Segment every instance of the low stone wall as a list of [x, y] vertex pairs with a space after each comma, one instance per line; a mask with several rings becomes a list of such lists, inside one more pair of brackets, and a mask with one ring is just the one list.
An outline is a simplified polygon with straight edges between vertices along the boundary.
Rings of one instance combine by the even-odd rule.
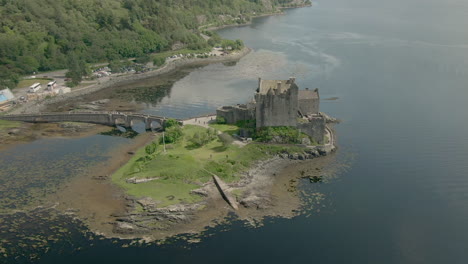
[[324, 144], [325, 131], [326, 127], [326, 121], [324, 118], [320, 117], [315, 117], [317, 118], [310, 119], [312, 120], [306, 123], [299, 123], [297, 124], [297, 128], [302, 132], [310, 136], [313, 140], [319, 144]]
[[112, 126], [117, 125], [120, 121], [124, 127], [131, 127], [134, 121], [141, 121], [145, 123], [145, 127], [148, 131], [151, 127], [152, 122], [156, 122], [163, 126], [166, 118], [162, 117], [138, 114], [133, 114], [113, 112], [85, 112], [79, 113], [73, 112], [71, 113], [50, 113], [34, 114], [12, 115], [6, 115], [0, 116], [0, 119], [5, 120], [37, 123], [42, 122], [78, 122], [99, 124]]
[[251, 120], [255, 119], [255, 109], [240, 108], [236, 106], [223, 106], [225, 107], [218, 108], [216, 113], [218, 117], [223, 117], [226, 121], [227, 124], [236, 124], [238, 121]]

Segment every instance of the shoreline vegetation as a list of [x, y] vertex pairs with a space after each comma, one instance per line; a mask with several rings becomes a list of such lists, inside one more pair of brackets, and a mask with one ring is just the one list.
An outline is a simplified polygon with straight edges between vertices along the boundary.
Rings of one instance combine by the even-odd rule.
[[[195, 134], [206, 134], [207, 126], [186, 125], [181, 128], [183, 135], [179, 141], [166, 144], [166, 151], [160, 135], [142, 137], [136, 145], [139, 149], [117, 154], [119, 162], [107, 168], [99, 167], [92, 169], [94, 174], [100, 170], [113, 175], [104, 179], [113, 190], [105, 195], [117, 195], [126, 202], [115, 207], [113, 212], [107, 211], [94, 219], [85, 221], [93, 231], [109, 237], [134, 238], [144, 236], [150, 240], [160, 239], [194, 230], [200, 231], [217, 219], [223, 219], [231, 209], [227, 207], [211, 179], [209, 172], [218, 175], [228, 186], [228, 190], [242, 206], [237, 213], [241, 218], [256, 221], [268, 215], [294, 216], [301, 203], [294, 191], [297, 180], [291, 181], [291, 175], [286, 175], [283, 169], [300, 161], [327, 155], [331, 151], [308, 150], [299, 146], [250, 143], [244, 146], [236, 143], [226, 143], [220, 135], [229, 134], [229, 131], [219, 131], [215, 137], [202, 144], [195, 144]], [[224, 62], [238, 60], [252, 51], [244, 46], [241, 50], [222, 57], [194, 58], [176, 60], [167, 63], [158, 69], [144, 73], [112, 77], [108, 81], [72, 90], [71, 93], [16, 108], [12, 113], [38, 112], [49, 104], [71, 100], [75, 97], [95, 92], [115, 85], [153, 77], [175, 71], [184, 66]], [[78, 206], [77, 214], [82, 220], [96, 214], [97, 206], [94, 210], [84, 209], [85, 205], [69, 200], [67, 205]], [[213, 30], [225, 27], [249, 25], [252, 21], [246, 24], [222, 25], [208, 29]], [[65, 197], [70, 187], [66, 187], [59, 196]], [[255, 17], [281, 14], [259, 14]], [[221, 130], [221, 126], [210, 126]], [[288, 186], [287, 190], [278, 186]], [[285, 8], [305, 7], [306, 5]], [[115, 191], [115, 185], [121, 188]], [[228, 127], [230, 131], [236, 128]], [[91, 179], [84, 179], [89, 183]]]
[[51, 98], [44, 99], [37, 101], [30, 101], [10, 110], [7, 114], [32, 113], [41, 112], [48, 105], [63, 102], [69, 100], [73, 100], [73, 98], [93, 93], [103, 89], [110, 88], [113, 86], [126, 84], [141, 80], [152, 78], [170, 73], [178, 70], [183, 67], [201, 65], [205, 65], [213, 63], [223, 63], [232, 61], [236, 61], [240, 59], [251, 52], [250, 48], [245, 46], [240, 50], [231, 52], [229, 55], [204, 58], [185, 58], [168, 62], [156, 69], [139, 74], [124, 74], [110, 77], [108, 80], [82, 87], [78, 87], [71, 90], [71, 92]]
[[[308, 0], [268, 0], [258, 1], [234, 0], [223, 3], [210, 0], [196, 0], [189, 2], [178, 0], [171, 1], [117, 0], [104, 0], [93, 3], [83, 2], [57, 2], [53, 7], [45, 0], [26, 0], [19, 2], [11, 0], [6, 0], [0, 11], [4, 27], [0, 29], [0, 67], [0, 87], [15, 87], [22, 75], [33, 75], [37, 72], [45, 72], [65, 68], [69, 69], [68, 76], [76, 85], [86, 73], [84, 65], [105, 62], [111, 63], [129, 59], [143, 60], [151, 54], [186, 48], [193, 50], [202, 50], [212, 46], [199, 29], [206, 27], [217, 27], [229, 24], [242, 25], [250, 22], [252, 18], [265, 14], [277, 13], [282, 8], [307, 6], [312, 3]], [[25, 23], [15, 23], [22, 20]]]

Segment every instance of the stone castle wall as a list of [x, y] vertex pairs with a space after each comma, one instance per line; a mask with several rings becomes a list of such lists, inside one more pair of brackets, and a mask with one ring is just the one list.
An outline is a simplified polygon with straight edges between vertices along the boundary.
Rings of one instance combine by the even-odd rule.
[[254, 120], [255, 118], [255, 109], [251, 108], [245, 108], [233, 106], [224, 106], [220, 108], [218, 108], [216, 113], [218, 117], [223, 117], [226, 121], [227, 124], [235, 124], [239, 121], [248, 120]]
[[320, 144], [324, 144], [325, 130], [326, 121], [325, 118], [321, 117], [315, 117], [310, 120], [310, 122], [297, 124], [297, 128], [302, 132], [308, 135], [316, 142]]
[[279, 94], [272, 93], [262, 94], [257, 93], [255, 96], [256, 106], [256, 124], [257, 128], [271, 126], [290, 126], [295, 127], [297, 123], [298, 97], [298, 87], [294, 83], [286, 92]]
[[319, 99], [317, 98], [313, 98], [315, 99], [299, 99], [298, 102], [299, 111], [304, 115], [308, 115], [317, 114], [319, 113]]

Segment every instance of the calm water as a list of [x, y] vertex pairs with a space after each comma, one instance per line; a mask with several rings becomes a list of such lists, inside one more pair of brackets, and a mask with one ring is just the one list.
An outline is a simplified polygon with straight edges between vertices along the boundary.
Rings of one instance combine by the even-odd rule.
[[324, 193], [326, 207], [291, 220], [271, 219], [260, 229], [247, 228], [239, 222], [209, 230], [209, 235], [196, 245], [187, 245], [181, 241], [162, 247], [154, 246], [121, 248], [118, 243], [106, 240], [81, 241], [82, 250], [73, 253], [53, 252], [43, 257], [41, 263], [326, 263], [466, 263], [468, 259], [468, 146], [468, 87], [468, 34], [465, 28], [468, 24], [468, 3], [460, 0], [436, 1], [431, 0], [389, 1], [353, 0], [317, 1], [314, 7], [286, 11], [287, 15], [257, 19], [252, 26], [220, 30], [222, 36], [235, 39], [240, 38], [255, 51], [233, 66], [212, 65], [196, 70], [175, 84], [168, 98], [144, 111], [178, 117], [213, 112], [214, 108], [224, 104], [241, 103], [251, 99], [258, 77], [280, 79], [295, 75], [301, 87], [320, 88], [322, 99], [338, 97], [335, 101], [322, 100], [321, 109], [343, 120], [337, 128], [340, 146], [338, 160], [354, 156], [351, 168], [329, 183], [317, 185], [303, 184], [307, 192], [318, 191]]

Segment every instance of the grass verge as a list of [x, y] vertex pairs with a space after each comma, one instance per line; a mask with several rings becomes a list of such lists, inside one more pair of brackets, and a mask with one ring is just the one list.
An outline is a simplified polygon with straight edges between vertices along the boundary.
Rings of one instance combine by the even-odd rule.
[[47, 78], [34, 78], [32, 79], [25, 79], [20, 81], [16, 87], [17, 88], [21, 88], [28, 87], [34, 84], [35, 83], [39, 83], [42, 85], [44, 85], [50, 82], [53, 79]]
[[0, 130], [14, 128], [19, 127], [21, 126], [21, 122], [11, 121], [0, 120]]

